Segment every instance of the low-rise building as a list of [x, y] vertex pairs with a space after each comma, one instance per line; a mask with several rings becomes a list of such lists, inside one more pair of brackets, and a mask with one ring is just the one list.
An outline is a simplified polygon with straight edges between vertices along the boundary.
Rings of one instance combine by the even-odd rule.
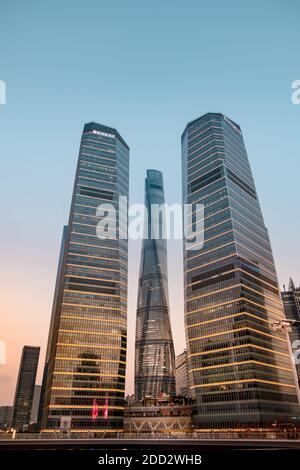
[[191, 419], [191, 410], [192, 412], [191, 400], [181, 398], [175, 399], [171, 403], [163, 399], [145, 403], [145, 404], [136, 403], [125, 407], [124, 430], [125, 437], [142, 437], [146, 438], [165, 437], [188, 437], [193, 431]]

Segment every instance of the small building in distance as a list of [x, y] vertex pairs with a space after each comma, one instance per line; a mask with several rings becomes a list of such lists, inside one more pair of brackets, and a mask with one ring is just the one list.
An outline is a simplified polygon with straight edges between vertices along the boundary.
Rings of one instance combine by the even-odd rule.
[[[288, 290], [286, 290], [284, 285], [284, 291], [281, 292], [281, 295], [284, 307], [286, 318], [289, 320], [293, 320], [297, 323], [292, 328], [292, 332], [290, 336], [293, 349], [293, 343], [295, 348], [299, 349], [297, 341], [300, 342], [300, 324], [298, 324], [300, 321], [300, 286], [296, 287], [292, 279], [290, 277], [289, 283]], [[298, 377], [298, 381], [300, 385], [300, 364], [296, 362], [296, 366]]]
[[4, 431], [9, 429], [11, 426], [12, 416], [13, 410], [13, 406], [0, 406], [0, 430]]
[[17, 383], [16, 387], [12, 420], [12, 427], [18, 431], [23, 431], [27, 429], [30, 422], [34, 391], [40, 351], [40, 347], [30, 346], [24, 346], [22, 352]]
[[38, 413], [40, 400], [41, 392], [41, 385], [35, 385], [34, 389], [34, 393], [33, 398], [32, 407], [30, 419], [30, 423], [37, 423]]
[[185, 349], [182, 353], [176, 356], [175, 363], [176, 385], [176, 395], [184, 397], [193, 397], [193, 389], [191, 388], [191, 384], [190, 377], [188, 371], [188, 365], [187, 350]]

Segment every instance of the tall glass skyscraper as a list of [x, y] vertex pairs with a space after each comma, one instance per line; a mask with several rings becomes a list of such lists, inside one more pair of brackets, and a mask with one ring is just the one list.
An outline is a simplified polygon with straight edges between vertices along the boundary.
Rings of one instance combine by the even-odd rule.
[[[129, 148], [118, 132], [112, 128], [95, 123], [89, 123], [84, 126], [80, 148], [68, 226], [64, 231], [52, 312], [45, 369], [42, 401], [43, 405], [42, 430], [48, 431], [62, 429], [73, 432], [104, 432], [115, 433], [123, 430], [124, 399], [126, 355], [127, 307], [127, 239], [120, 239], [118, 235], [120, 229], [127, 231], [127, 223], [119, 213], [119, 196], [128, 196], [129, 172]], [[101, 204], [110, 204], [104, 216], [113, 219], [115, 207], [116, 221], [114, 237], [106, 238], [98, 238], [96, 229], [100, 219], [96, 208]]]
[[[189, 249], [188, 242], [184, 244], [185, 320], [188, 355], [188, 365], [196, 398], [194, 417], [196, 427], [204, 429], [230, 428], [234, 429], [268, 427], [276, 421], [290, 422], [299, 412], [291, 362], [284, 333], [273, 330], [272, 323], [281, 319], [284, 315], [268, 233], [264, 223], [246, 151], [240, 126], [220, 113], [209, 113], [187, 124], [182, 136], [183, 203], [204, 204], [204, 246], [194, 250]], [[194, 211], [192, 222], [193, 229], [198, 212]]]
[[164, 204], [163, 174], [156, 170], [147, 170], [147, 176], [145, 180], [145, 207], [147, 211], [145, 218], [145, 235], [142, 246], [138, 293], [137, 317], [136, 326], [135, 375], [135, 395], [137, 402], [147, 398], [171, 397], [175, 395], [175, 356], [169, 314], [167, 263], [167, 242], [163, 235], [165, 220], [163, 211], [154, 213], [151, 209], [154, 205], [160, 205]]
[[22, 352], [15, 394], [12, 421], [12, 427], [20, 431], [24, 430], [29, 424], [31, 415], [36, 377], [40, 351], [40, 347], [30, 346], [24, 346]]

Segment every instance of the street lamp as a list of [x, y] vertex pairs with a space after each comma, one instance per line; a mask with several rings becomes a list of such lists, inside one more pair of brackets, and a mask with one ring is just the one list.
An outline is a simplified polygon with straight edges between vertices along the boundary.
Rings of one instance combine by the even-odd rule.
[[287, 341], [289, 354], [292, 360], [292, 365], [293, 375], [296, 387], [296, 391], [299, 405], [300, 405], [300, 393], [298, 376], [297, 371], [293, 357], [293, 352], [291, 343], [290, 338], [290, 333], [292, 333], [292, 327], [300, 325], [300, 321], [299, 320], [289, 319], [282, 319], [271, 324], [271, 328], [272, 328], [276, 331], [280, 331], [285, 333]]

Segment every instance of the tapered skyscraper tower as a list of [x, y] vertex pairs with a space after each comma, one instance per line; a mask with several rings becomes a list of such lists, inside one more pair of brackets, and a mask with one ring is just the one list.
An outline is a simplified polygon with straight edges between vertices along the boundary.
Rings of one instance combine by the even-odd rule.
[[[124, 398], [126, 358], [127, 305], [127, 239], [119, 238], [119, 230], [127, 231], [123, 216], [119, 218], [119, 196], [128, 196], [129, 148], [120, 135], [115, 129], [92, 122], [84, 126], [80, 148], [68, 226], [64, 231], [52, 312], [43, 386], [42, 407], [42, 431], [65, 430], [73, 433], [94, 432], [116, 433], [123, 430]], [[97, 227], [101, 219], [100, 213], [116, 221], [114, 235], [107, 238], [98, 237]], [[107, 209], [99, 211], [104, 204]]]
[[147, 170], [147, 177], [145, 181], [145, 206], [147, 210], [145, 217], [145, 230], [142, 248], [138, 292], [138, 298], [136, 332], [135, 371], [135, 392], [136, 400], [140, 401], [147, 398], [172, 397], [175, 393], [175, 359], [169, 312], [167, 265], [167, 241], [163, 237], [164, 214], [156, 215], [151, 211], [154, 204], [159, 205], [164, 204], [164, 194], [162, 173], [155, 170]]
[[281, 319], [284, 315], [268, 233], [264, 223], [240, 127], [224, 115], [217, 113], [209, 113], [189, 123], [182, 136], [183, 203], [204, 204], [203, 225], [200, 230], [204, 235], [204, 246], [198, 245], [189, 250], [189, 244], [185, 242], [184, 251], [185, 315], [189, 372], [196, 397], [194, 417], [196, 427], [207, 429], [229, 428], [234, 429], [269, 427], [276, 421], [291, 422], [299, 413], [291, 360], [285, 334], [272, 328], [273, 323]]

